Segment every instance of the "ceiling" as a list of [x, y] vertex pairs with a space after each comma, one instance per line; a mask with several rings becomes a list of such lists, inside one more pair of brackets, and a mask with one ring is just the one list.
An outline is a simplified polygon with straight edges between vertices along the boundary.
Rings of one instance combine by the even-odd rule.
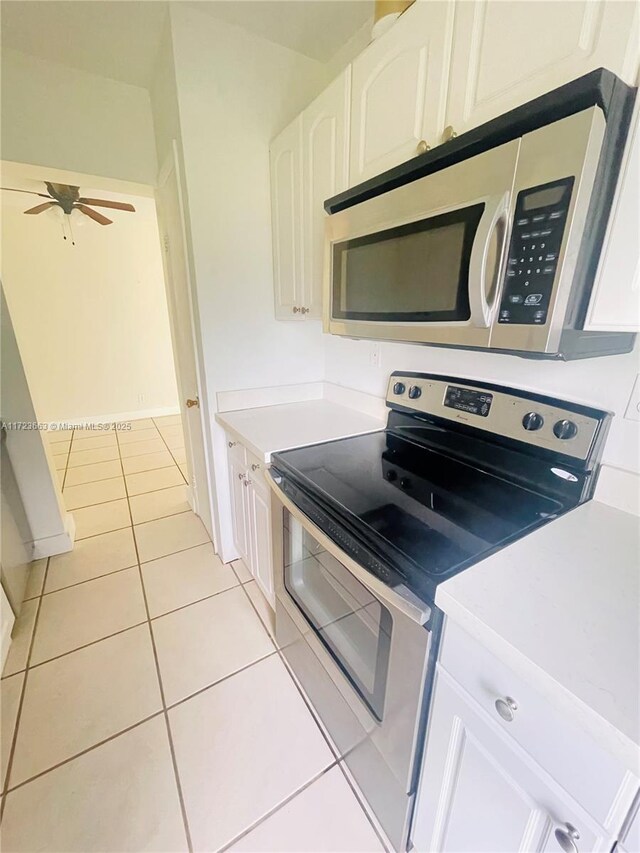
[[168, 7], [164, 2], [133, 0], [122, 2], [115, 0], [33, 0], [4, 0], [0, 5], [1, 40], [3, 49], [10, 48], [47, 60], [61, 63], [80, 70], [134, 85], [148, 87], [151, 82]]
[[[169, 4], [160, 0], [2, 0], [0, 11], [2, 49], [11, 48], [47, 60], [61, 63], [74, 68], [134, 85], [150, 87]], [[374, 0], [183, 0], [201, 11], [322, 62], [328, 61], [372, 16]]]
[[277, 43], [321, 62], [327, 62], [373, 15], [374, 0], [198, 0], [193, 5], [212, 16], [243, 28], [270, 41]]

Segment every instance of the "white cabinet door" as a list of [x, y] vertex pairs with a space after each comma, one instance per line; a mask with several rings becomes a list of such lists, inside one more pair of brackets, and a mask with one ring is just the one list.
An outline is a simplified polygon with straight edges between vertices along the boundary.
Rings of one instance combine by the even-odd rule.
[[270, 503], [269, 490], [268, 486], [259, 484], [253, 481], [249, 487], [250, 499], [250, 512], [252, 529], [251, 558], [252, 564], [251, 571], [266, 597], [273, 607], [275, 606], [272, 560]]
[[619, 182], [611, 211], [611, 216], [603, 247], [585, 324], [585, 329], [594, 330], [634, 332], [640, 330], [640, 256], [638, 252], [638, 235], [640, 231], [640, 98], [636, 98], [636, 103], [626, 149], [619, 176]]
[[245, 464], [233, 454], [229, 454], [228, 460], [232, 506], [232, 521], [234, 542], [240, 555], [248, 568], [250, 561], [250, 551], [249, 504], [247, 490], [244, 485], [247, 475]]
[[348, 138], [351, 70], [349, 66], [304, 112], [302, 118], [303, 164], [304, 294], [303, 300], [306, 317], [321, 317], [322, 290], [324, 255], [324, 233], [326, 214], [324, 210], [324, 201], [348, 187]]
[[551, 851], [559, 853], [564, 849], [556, 838], [556, 830], [567, 835], [573, 826], [580, 838], [575, 838], [576, 853], [591, 851], [609, 851], [613, 843], [550, 777], [506, 734], [485, 713], [445, 670], [438, 667], [430, 724], [412, 832], [413, 843], [418, 851], [461, 853], [515, 853], [519, 851]]
[[301, 151], [302, 114], [272, 142], [270, 150], [273, 258], [275, 306], [276, 318], [289, 319], [298, 316], [302, 301], [303, 264], [302, 221]]
[[445, 113], [450, 39], [453, 20], [453, 4], [436, 0], [416, 0], [415, 4], [406, 11], [386, 34], [369, 46], [354, 62], [352, 68], [352, 102], [349, 183], [353, 186], [406, 160], [418, 153], [418, 144], [423, 140], [432, 147], [440, 140]]
[[638, 5], [633, 2], [602, 0], [476, 0], [460, 0], [456, 8], [446, 124], [452, 125], [459, 134], [599, 67], [607, 68], [635, 86], [638, 65]]

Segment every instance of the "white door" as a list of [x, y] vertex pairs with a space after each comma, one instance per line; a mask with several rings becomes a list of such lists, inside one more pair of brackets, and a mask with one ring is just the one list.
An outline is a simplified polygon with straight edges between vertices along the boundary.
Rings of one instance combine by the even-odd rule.
[[303, 298], [302, 217], [301, 155], [302, 114], [272, 142], [270, 149], [273, 259], [275, 306], [275, 314], [277, 319], [289, 319], [302, 316]]
[[473, 2], [463, 1], [456, 4], [454, 35], [446, 122], [459, 134], [599, 67], [605, 67], [635, 86], [638, 63], [638, 5], [634, 2], [602, 0], [480, 0]]
[[230, 453], [228, 460], [231, 496], [232, 500], [232, 519], [234, 543], [247, 568], [251, 567], [250, 524], [249, 518], [250, 512], [250, 506], [246, 487], [247, 477], [246, 466]]
[[417, 850], [432, 853], [509, 853], [572, 850], [571, 841], [575, 844], [575, 853], [611, 850], [614, 839], [608, 838], [588, 815], [493, 721], [446, 671], [438, 668], [427, 743], [411, 838]]
[[354, 62], [352, 68], [352, 103], [349, 183], [353, 186], [416, 155], [423, 140], [431, 147], [440, 141], [445, 112], [449, 54], [454, 4], [433, 0], [416, 0], [415, 4], [406, 11], [386, 34], [370, 45]]
[[[156, 196], [159, 224], [164, 253], [164, 264], [174, 356], [175, 360], [182, 421], [184, 429], [187, 464], [190, 480], [191, 503], [195, 513], [200, 516], [212, 540], [214, 531], [211, 508], [209, 468], [204, 433], [206, 426], [195, 341], [193, 307], [188, 266], [184, 220], [183, 196], [180, 181], [177, 147], [174, 140], [172, 156], [161, 171]], [[187, 400], [197, 401], [197, 405], [187, 406]]]
[[247, 490], [250, 495], [250, 515], [252, 527], [252, 571], [263, 592], [273, 607], [275, 606], [273, 572], [272, 563], [271, 530], [270, 495], [268, 486], [252, 482]]
[[324, 255], [324, 234], [326, 215], [323, 202], [348, 187], [348, 156], [350, 89], [351, 69], [347, 68], [303, 113], [302, 122], [303, 225], [304, 231], [304, 301], [305, 315], [312, 317], [321, 317]]

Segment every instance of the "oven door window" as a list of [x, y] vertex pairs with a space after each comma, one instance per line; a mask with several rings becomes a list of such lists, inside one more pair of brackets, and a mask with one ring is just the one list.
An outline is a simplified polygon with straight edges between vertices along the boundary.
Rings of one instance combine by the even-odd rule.
[[285, 509], [284, 530], [284, 578], [285, 588], [313, 630], [378, 721], [383, 719], [384, 700], [391, 642], [392, 620], [390, 613], [348, 570], [343, 564], [321, 547], [313, 537]]
[[332, 318], [347, 320], [409, 322], [448, 322], [470, 320], [469, 289], [469, 266], [474, 239], [485, 205], [480, 203], [459, 210], [334, 244], [332, 262]]

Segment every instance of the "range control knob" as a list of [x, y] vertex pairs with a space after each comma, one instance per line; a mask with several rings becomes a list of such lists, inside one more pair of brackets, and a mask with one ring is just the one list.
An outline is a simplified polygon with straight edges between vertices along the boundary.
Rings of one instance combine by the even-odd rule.
[[393, 482], [397, 480], [398, 476], [397, 472], [393, 469], [389, 469], [386, 473], [385, 475], [386, 479], [390, 482]]
[[526, 431], [537, 431], [544, 425], [544, 418], [539, 414], [535, 412], [529, 412], [522, 418], [522, 425]]
[[412, 399], [418, 399], [421, 395], [422, 391], [420, 387], [414, 385], [409, 388], [408, 396]]
[[400, 382], [396, 382], [393, 387], [393, 393], [396, 395], [401, 395], [405, 393], [406, 387], [404, 383]]
[[553, 429], [554, 434], [558, 439], [567, 440], [575, 437], [578, 431], [578, 426], [572, 421], [567, 419], [563, 419], [555, 422]]

